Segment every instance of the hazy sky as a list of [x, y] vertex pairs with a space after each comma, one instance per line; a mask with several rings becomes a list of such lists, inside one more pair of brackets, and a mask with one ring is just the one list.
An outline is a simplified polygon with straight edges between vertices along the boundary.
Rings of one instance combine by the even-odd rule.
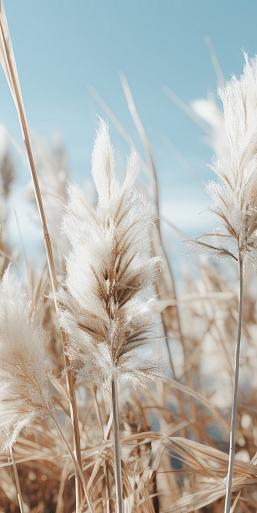
[[[207, 165], [211, 154], [205, 143], [200, 129], [168, 99], [163, 90], [163, 85], [167, 85], [185, 102], [201, 97], [216, 89], [216, 77], [205, 41], [206, 35], [210, 37], [226, 78], [242, 72], [242, 50], [246, 50], [252, 57], [257, 51], [257, 3], [253, 0], [115, 0], [6, 0], [5, 4], [14, 46], [27, 113], [32, 128], [48, 140], [56, 133], [61, 134], [67, 146], [74, 175], [80, 182], [89, 175], [90, 155], [96, 127], [96, 113], [103, 114], [88, 90], [90, 84], [98, 91], [132, 135], [137, 140], [134, 128], [129, 116], [119, 80], [119, 73], [124, 71], [131, 86], [139, 111], [152, 143], [158, 167], [165, 212], [174, 217], [174, 221], [186, 227], [187, 222], [194, 224], [205, 200], [204, 181], [208, 175]], [[16, 115], [5, 83], [1, 76], [0, 83], [0, 122], [6, 125], [11, 134], [20, 141]], [[128, 148], [113, 128], [112, 133], [115, 144], [124, 153], [128, 152]]]

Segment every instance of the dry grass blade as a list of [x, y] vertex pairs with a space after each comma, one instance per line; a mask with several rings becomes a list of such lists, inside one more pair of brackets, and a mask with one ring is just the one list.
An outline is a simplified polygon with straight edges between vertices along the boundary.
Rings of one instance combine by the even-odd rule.
[[[202, 479], [199, 483], [200, 489], [196, 492], [186, 494], [175, 502], [172, 508], [167, 511], [172, 512], [186, 513], [197, 510], [213, 503], [226, 495], [226, 486], [224, 476], [228, 459], [227, 455], [216, 449], [185, 439], [172, 437], [170, 440], [171, 446], [182, 461], [190, 468], [202, 475]], [[254, 465], [236, 461], [234, 466], [235, 474], [233, 478], [232, 489], [235, 491], [241, 490], [245, 487], [256, 484], [256, 469]]]
[[[144, 127], [138, 114], [136, 107], [128, 82], [124, 76], [122, 76], [121, 80], [125, 97], [127, 101], [129, 111], [133, 120], [144, 148], [147, 160], [148, 168], [152, 183], [152, 188], [157, 219], [158, 248], [161, 250], [161, 254], [164, 258], [167, 274], [169, 278], [169, 295], [173, 295], [175, 299], [177, 298], [176, 283], [175, 284], [174, 274], [163, 242], [161, 226], [160, 201], [160, 194], [156, 168], [151, 146], [146, 134]], [[185, 355], [186, 350], [185, 347], [185, 342], [182, 329], [181, 317], [180, 315], [179, 308], [176, 304], [176, 311], [179, 334], [183, 350]], [[167, 349], [171, 368], [175, 377], [175, 371], [172, 359], [168, 338], [165, 320], [162, 315], [163, 325]], [[161, 291], [157, 284], [157, 290], [159, 296]], [[167, 290], [167, 285], [163, 287]], [[167, 281], [165, 280], [165, 285]]]
[[25, 513], [24, 507], [23, 504], [22, 492], [21, 491], [20, 483], [18, 474], [16, 464], [13, 453], [13, 449], [12, 447], [10, 451], [11, 453], [11, 458], [13, 467], [15, 483], [17, 491], [17, 496], [20, 509], [20, 513]]
[[205, 40], [206, 44], [209, 51], [213, 67], [216, 74], [217, 82], [217, 84], [219, 88], [224, 86], [225, 82], [225, 81], [222, 69], [219, 61], [214, 48], [213, 43], [210, 37], [206, 35]]
[[[257, 59], [246, 59], [242, 77], [230, 80], [221, 91], [221, 104], [212, 96], [194, 101], [187, 107], [171, 92], [167, 93], [191, 118], [198, 121], [216, 155], [212, 162], [216, 178], [208, 187], [213, 203], [212, 211], [221, 225], [213, 232], [209, 230], [194, 241], [194, 247], [219, 258], [188, 258], [186, 268], [176, 254], [175, 276], [163, 243], [163, 221], [175, 232], [175, 241], [189, 238], [173, 222], [161, 216], [160, 186], [153, 151], [126, 78], [121, 79], [128, 108], [137, 132], [135, 141], [102, 97], [91, 88], [91, 93], [131, 149], [124, 172], [118, 169], [108, 127], [101, 118], [92, 156], [92, 174], [94, 191], [68, 183], [67, 153], [63, 145], [54, 140], [49, 147], [37, 136], [31, 141], [12, 44], [3, 5], [0, 0], [0, 60], [19, 118], [33, 184], [28, 186], [26, 199], [33, 210], [37, 204], [43, 232], [46, 254], [41, 268], [25, 248], [27, 233], [23, 236], [16, 216], [21, 242], [16, 245], [11, 236], [12, 224], [8, 211], [15, 191], [16, 161], [4, 129], [0, 127], [0, 497], [0, 512], [13, 513], [191, 513], [224, 513], [241, 513], [256, 513], [257, 455], [256, 451], [257, 395], [256, 351], [257, 321], [256, 265], [257, 261], [257, 141], [256, 130], [257, 108]], [[211, 57], [220, 82], [222, 78], [219, 64], [211, 46]], [[138, 171], [147, 172], [146, 183], [137, 183]], [[238, 295], [238, 264], [240, 269], [240, 291]], [[227, 421], [233, 400], [231, 422]], [[19, 266], [22, 254], [26, 265]], [[164, 334], [169, 352], [163, 346]]]
[[199, 118], [194, 112], [192, 108], [186, 103], [179, 97], [176, 94], [172, 89], [165, 85], [164, 84], [163, 89], [163, 90], [167, 97], [183, 112], [197, 125], [205, 132], [206, 132], [207, 128], [205, 123], [202, 122]]
[[[22, 132], [30, 166], [35, 195], [42, 227], [49, 272], [53, 293], [56, 311], [58, 314], [58, 308], [56, 296], [57, 290], [57, 281], [52, 249], [51, 241], [49, 233], [37, 173], [30, 140], [29, 130], [24, 107], [22, 98], [17, 69], [7, 22], [3, 5], [3, 1], [1, 0], [0, 7], [0, 28], [1, 32], [0, 45], [0, 60], [14, 100], [19, 118]], [[72, 422], [74, 434], [74, 447], [78, 464], [81, 469], [80, 441], [78, 423], [78, 418], [75, 393], [71, 375], [67, 371], [67, 384], [69, 396]], [[63, 348], [63, 352], [66, 370], [69, 366], [69, 361], [66, 352], [66, 335], [62, 329], [61, 333]], [[77, 480], [76, 490], [77, 496], [78, 512], [79, 507], [81, 491]]]

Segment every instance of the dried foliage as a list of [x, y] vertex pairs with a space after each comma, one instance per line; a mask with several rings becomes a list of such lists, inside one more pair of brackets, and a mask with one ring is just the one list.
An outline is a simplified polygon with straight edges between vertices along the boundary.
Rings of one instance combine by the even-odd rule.
[[[92, 156], [92, 174], [97, 200], [90, 203], [81, 188], [70, 183], [64, 148], [51, 150], [38, 138], [31, 144], [22, 103], [17, 71], [6, 20], [1, 3], [0, 16], [0, 45], [1, 61], [18, 110], [24, 117], [25, 142], [29, 157], [37, 200], [43, 213], [47, 253], [50, 258], [50, 277], [45, 268], [39, 272], [27, 260], [25, 276], [20, 276], [21, 255], [8, 242], [9, 197], [16, 173], [10, 139], [3, 130], [0, 134], [0, 194], [1, 198], [0, 287], [0, 512], [11, 513], [79, 513], [187, 513], [196, 511], [222, 513], [226, 494], [229, 506], [228, 463], [231, 469], [232, 512], [253, 513], [257, 510], [256, 353], [257, 318], [256, 271], [257, 198], [256, 193], [256, 150], [257, 60], [246, 60], [242, 78], [232, 79], [221, 91], [222, 111], [213, 99], [194, 101], [194, 116], [200, 116], [208, 129], [209, 141], [215, 153], [213, 164], [217, 179], [208, 186], [222, 228], [198, 238], [195, 244], [212, 255], [229, 257], [230, 262], [191, 255], [188, 270], [177, 285], [172, 269], [172, 255], [168, 255], [164, 246], [157, 171], [150, 145], [126, 80], [122, 79], [125, 96], [144, 151], [144, 156], [131, 151], [124, 176], [115, 169], [114, 154], [107, 125], [101, 120]], [[240, 388], [235, 391], [234, 357], [236, 332], [242, 341], [240, 364]], [[150, 187], [138, 187], [142, 166], [148, 171]], [[112, 118], [131, 146], [135, 148], [133, 141], [109, 109]], [[231, 397], [236, 398], [236, 405], [230, 426]], [[244, 283], [244, 294], [238, 295], [238, 265], [241, 287]], [[229, 456], [229, 436], [235, 436]]]

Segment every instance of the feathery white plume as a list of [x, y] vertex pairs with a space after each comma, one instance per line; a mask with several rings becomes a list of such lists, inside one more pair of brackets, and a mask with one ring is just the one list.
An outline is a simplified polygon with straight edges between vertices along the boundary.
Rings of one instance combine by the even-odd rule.
[[[237, 412], [239, 381], [243, 301], [243, 280], [244, 262], [249, 261], [256, 266], [257, 260], [257, 56], [251, 61], [245, 55], [245, 64], [242, 76], [238, 79], [233, 77], [220, 92], [223, 108], [224, 140], [225, 151], [218, 151], [216, 161], [213, 166], [218, 178], [216, 182], [212, 181], [209, 185], [209, 191], [214, 203], [213, 210], [222, 222], [223, 228], [222, 232], [217, 232], [216, 236], [222, 242], [212, 248], [216, 254], [231, 256], [239, 261], [239, 296], [237, 332], [235, 354], [235, 365], [230, 435], [228, 472], [226, 482], [225, 513], [229, 513], [231, 508], [233, 473], [236, 444]], [[197, 241], [201, 246], [205, 246], [209, 249], [212, 245], [205, 239]]]
[[231, 250], [231, 241], [236, 242], [236, 258], [238, 252], [249, 260], [256, 261], [257, 249], [257, 125], [257, 57], [250, 61], [245, 55], [245, 64], [242, 76], [238, 79], [233, 77], [220, 92], [223, 108], [223, 121], [222, 125], [224, 129], [223, 151], [219, 148], [213, 167], [219, 180], [210, 182], [208, 189], [214, 203], [213, 210], [222, 222], [223, 228], [223, 233], [216, 232], [217, 237], [222, 237], [223, 244], [221, 249], [224, 254], [224, 244], [228, 251], [228, 255]]
[[134, 183], [136, 175], [137, 161], [135, 154], [131, 155], [128, 161], [126, 176], [122, 185], [115, 176], [113, 153], [107, 126], [101, 121], [92, 156], [92, 172], [98, 195], [96, 208], [89, 205], [78, 188], [72, 185], [68, 189], [69, 202], [64, 223], [64, 231], [71, 244], [71, 250], [67, 260], [67, 276], [65, 290], [61, 295], [64, 306], [62, 322], [70, 337], [69, 357], [79, 362], [80, 370], [79, 375], [85, 379], [106, 382], [114, 375], [130, 376], [139, 380], [150, 373], [157, 365], [143, 362], [140, 356], [135, 357], [138, 348], [144, 346], [155, 337], [155, 330], [151, 312], [144, 308], [143, 290], [152, 283], [159, 265], [159, 258], [150, 258], [150, 239], [153, 220], [148, 206], [136, 189]]
[[113, 151], [109, 135], [109, 132], [107, 127], [103, 120], [100, 120], [100, 124], [95, 144], [92, 155], [92, 174], [100, 202], [104, 203], [109, 201], [115, 191], [115, 182], [113, 173], [114, 161]]
[[45, 346], [45, 335], [40, 326], [38, 315], [30, 312], [30, 306], [27, 298], [19, 282], [13, 273], [8, 268], [0, 284], [0, 445], [2, 450], [8, 449], [13, 445], [22, 429], [31, 424], [36, 417], [44, 416], [47, 412], [48, 394], [48, 372], [49, 366]]

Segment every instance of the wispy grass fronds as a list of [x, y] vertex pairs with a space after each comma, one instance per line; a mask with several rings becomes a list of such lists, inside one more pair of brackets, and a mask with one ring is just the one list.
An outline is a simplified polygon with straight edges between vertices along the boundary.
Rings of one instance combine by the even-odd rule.
[[22, 97], [17, 68], [7, 21], [5, 13], [3, 1], [1, 0], [0, 5], [0, 61], [14, 101], [19, 119], [23, 138], [28, 158], [31, 174], [38, 210], [42, 226], [50, 277], [55, 299], [55, 295], [57, 287], [57, 283], [54, 262], [53, 258], [51, 240], [49, 234], [41, 192], [31, 144], [29, 129]]
[[[123, 75], [121, 80], [125, 97], [127, 102], [128, 108], [144, 149], [148, 172], [151, 180], [152, 193], [155, 212], [157, 219], [155, 238], [153, 238], [152, 248], [153, 254], [160, 254], [164, 262], [164, 272], [161, 280], [156, 282], [156, 292], [160, 298], [165, 299], [172, 295], [176, 301], [177, 297], [177, 288], [171, 261], [168, 256], [163, 239], [163, 233], [161, 213], [161, 198], [159, 184], [157, 176], [157, 169], [152, 148], [143, 124], [138, 113], [136, 105], [127, 80]], [[175, 311], [176, 327], [182, 348], [184, 360], [187, 361], [187, 352], [179, 306], [176, 302]], [[170, 366], [174, 377], [176, 377], [176, 372], [173, 361], [168, 333], [168, 328], [169, 322], [167, 318], [166, 311], [161, 316]], [[189, 377], [186, 371], [186, 380], [189, 385]]]
[[[181, 438], [171, 437], [169, 442], [165, 444], [170, 447], [173, 453], [178, 460], [183, 462], [185, 466], [197, 475], [197, 491], [189, 492], [174, 502], [168, 513], [188, 513], [205, 507], [212, 503], [216, 502], [226, 494], [226, 484], [224, 480], [224, 472], [226, 469], [228, 459], [227, 455], [213, 447], [208, 447], [194, 441]], [[234, 491], [238, 491], [244, 486], [254, 486], [256, 479], [256, 470], [253, 462], [236, 461], [235, 464], [233, 481], [232, 486]]]
[[[98, 195], [98, 200], [95, 210], [87, 203], [83, 195], [76, 186], [69, 186], [69, 202], [63, 228], [71, 244], [71, 250], [67, 260], [67, 269], [66, 290], [62, 295], [66, 308], [63, 314], [63, 322], [66, 329], [70, 330], [71, 343], [69, 353], [73, 359], [78, 358], [83, 364], [80, 375], [84, 372], [84, 378], [90, 381], [94, 373], [96, 382], [109, 383], [112, 378], [121, 375], [141, 380], [142, 376], [151, 372], [150, 365], [146, 366], [142, 360], [135, 356], [135, 351], [149, 343], [154, 329], [149, 303], [145, 301], [142, 295], [145, 288], [150, 286], [161, 264], [158, 257], [152, 258], [150, 254], [150, 238], [153, 221], [149, 208], [142, 196], [137, 192], [134, 185], [137, 163], [135, 153], [129, 159], [125, 180], [121, 186], [114, 173], [113, 152], [106, 124], [101, 122], [92, 157], [92, 172]], [[90, 373], [90, 365], [94, 371]]]
[[[213, 165], [217, 178], [209, 188], [221, 229], [198, 238], [196, 244], [199, 249], [231, 260], [231, 269], [219, 259], [213, 262], [207, 257], [188, 259], [186, 272], [179, 272], [179, 291], [162, 238], [160, 189], [154, 154], [127, 81], [122, 79], [124, 93], [144, 154], [143, 159], [132, 150], [124, 175], [116, 173], [114, 153], [107, 126], [101, 120], [92, 157], [92, 174], [96, 193], [90, 199], [75, 185], [66, 186], [68, 176], [64, 151], [49, 150], [38, 138], [31, 143], [10, 36], [3, 8], [0, 3], [0, 59], [18, 111], [42, 223], [54, 298], [46, 266], [33, 265], [25, 249], [28, 295], [12, 269], [5, 272], [6, 266], [20, 252], [8, 241], [9, 200], [17, 158], [14, 162], [6, 140], [0, 129], [0, 253], [3, 258], [0, 271], [0, 455], [0, 511], [16, 513], [73, 513], [189, 513], [193, 511], [223, 513], [226, 496], [225, 513], [256, 513], [257, 456], [256, 452], [257, 392], [256, 354], [257, 319], [256, 270], [256, 149], [257, 61], [247, 59], [242, 77], [232, 79], [221, 91], [223, 109], [210, 97], [193, 105], [194, 112], [169, 93], [191, 119], [202, 118], [200, 125], [208, 135], [216, 156]], [[167, 342], [172, 342], [172, 376], [161, 382], [163, 371], [158, 361], [164, 354], [160, 316]], [[136, 148], [133, 140], [116, 116], [98, 96], [98, 101], [129, 146]], [[151, 184], [149, 197], [138, 193], [136, 179], [140, 167], [148, 171]], [[181, 240], [188, 237], [171, 220], [167, 223]], [[240, 270], [240, 294], [234, 275], [235, 265]], [[231, 426], [227, 416], [234, 387]], [[236, 330], [237, 334], [235, 373], [233, 363]], [[241, 332], [245, 341], [240, 355]], [[176, 268], [182, 269], [181, 261], [176, 261]], [[64, 234], [60, 229], [64, 215]], [[238, 394], [240, 356], [240, 390]]]
[[[87, 492], [82, 473], [65, 437], [56, 419], [52, 402], [53, 390], [51, 386], [49, 377], [52, 367], [49, 354], [47, 350], [47, 336], [42, 327], [42, 312], [39, 308], [35, 313], [18, 280], [8, 268], [0, 284], [0, 382], [1, 386], [0, 393], [0, 447], [2, 451], [11, 451], [14, 444], [22, 431], [26, 428], [31, 427], [34, 422], [48, 418], [52, 420], [74, 465], [75, 472], [82, 484], [88, 501]], [[16, 483], [18, 487], [16, 466], [14, 470], [16, 474]]]
[[[31, 143], [29, 128], [24, 107], [17, 68], [7, 21], [4, 8], [3, 1], [0, 0], [0, 61], [14, 101], [19, 119], [30, 168], [32, 181], [42, 229], [50, 280], [53, 293], [53, 297], [56, 313], [58, 312], [58, 306], [56, 296], [58, 286], [51, 239], [49, 232], [40, 186]], [[78, 418], [76, 401], [76, 397], [72, 380], [68, 371], [66, 374], [70, 408], [70, 412], [74, 436], [74, 446], [78, 465], [81, 469], [80, 439], [79, 435]], [[66, 347], [66, 333], [61, 329], [61, 336], [65, 369], [69, 367], [68, 357], [65, 351]], [[77, 513], [79, 513], [81, 494], [79, 481], [76, 477]]]
[[33, 313], [27, 298], [18, 280], [11, 271], [7, 270], [0, 285], [0, 381], [1, 385], [0, 392], [0, 433], [2, 450], [7, 450], [11, 448], [22, 430], [30, 425], [36, 420], [48, 415], [49, 405], [49, 383], [48, 376], [51, 366], [46, 348], [46, 337], [39, 320], [39, 312]]
[[222, 227], [222, 231], [217, 232], [217, 246], [213, 247], [212, 243], [205, 239], [196, 241], [201, 247], [213, 250], [217, 255], [237, 258], [239, 266], [240, 285], [237, 338], [235, 360], [235, 371], [230, 438], [230, 450], [225, 509], [225, 513], [229, 513], [231, 505], [231, 496], [236, 430], [241, 336], [242, 326], [243, 292], [243, 282], [244, 266], [249, 262], [256, 266], [257, 236], [257, 181], [256, 177], [257, 163], [256, 109], [257, 101], [257, 59], [250, 60], [245, 55], [245, 64], [243, 73], [240, 79], [232, 78], [220, 92], [223, 108], [223, 121], [219, 123], [217, 133], [223, 132], [223, 147], [218, 146], [217, 158], [213, 166], [217, 176], [217, 181], [210, 182], [208, 188], [214, 204], [213, 209]]
[[[223, 148], [219, 148], [216, 159], [213, 164], [213, 168], [217, 176], [217, 181], [210, 181], [208, 189], [213, 201], [213, 210], [217, 216], [227, 238], [223, 238], [223, 244], [228, 240], [236, 242], [236, 251], [243, 257], [245, 262], [249, 261], [254, 264], [256, 255], [257, 241], [256, 233], [257, 227], [256, 194], [256, 169], [257, 165], [256, 148], [256, 113], [257, 87], [257, 59], [249, 60], [246, 55], [243, 75], [240, 79], [232, 78], [220, 92], [220, 96], [223, 104], [222, 123], [223, 133], [222, 138], [224, 143]], [[223, 233], [218, 231], [218, 235]], [[220, 130], [216, 131], [221, 134]]]
[[[77, 187], [69, 186], [69, 203], [64, 223], [65, 233], [71, 244], [71, 250], [67, 260], [67, 271], [66, 288], [62, 295], [65, 306], [63, 314], [63, 327], [69, 331], [70, 339], [69, 355], [71, 359], [79, 362], [79, 377], [89, 382], [98, 384], [104, 383], [112, 390], [116, 456], [119, 449], [118, 434], [118, 410], [117, 383], [120, 378], [126, 378], [138, 383], [146, 378], [156, 374], [156, 363], [152, 362], [150, 356], [143, 359], [138, 350], [149, 345], [154, 336], [154, 326], [149, 308], [142, 295], [146, 287], [151, 285], [160, 265], [160, 259], [151, 257], [150, 248], [150, 241], [153, 219], [150, 211], [144, 199], [137, 191], [134, 184], [137, 171], [137, 159], [134, 152], [129, 158], [124, 183], [120, 184], [114, 172], [114, 157], [107, 126], [101, 121], [92, 157], [92, 173], [98, 196], [95, 210], [89, 205]], [[122, 507], [120, 484], [118, 484], [117, 492], [120, 512]], [[121, 469], [119, 467], [116, 478], [120, 482]], [[116, 461], [116, 468], [120, 457]]]

